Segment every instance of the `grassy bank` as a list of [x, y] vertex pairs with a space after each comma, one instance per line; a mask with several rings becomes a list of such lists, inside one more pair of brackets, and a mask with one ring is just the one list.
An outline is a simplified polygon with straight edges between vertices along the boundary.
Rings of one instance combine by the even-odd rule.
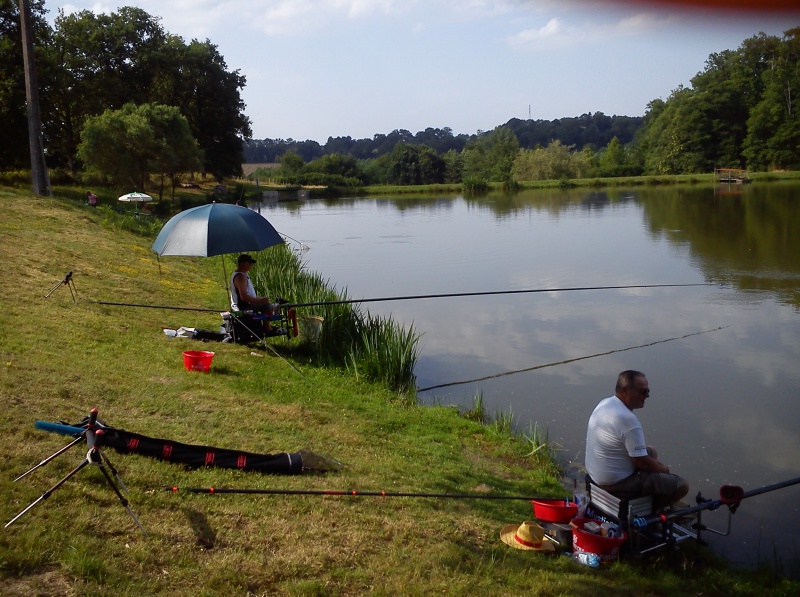
[[[32, 198], [23, 192], [0, 188], [0, 256], [6, 270], [0, 282], [0, 390], [4, 402], [1, 518], [7, 522], [82, 461], [86, 452], [76, 447], [15, 484], [11, 480], [66, 444], [66, 439], [33, 429], [36, 420], [77, 422], [95, 405], [106, 423], [131, 431], [178, 441], [262, 452], [294, 451], [304, 448], [331, 455], [348, 465], [336, 474], [279, 477], [212, 469], [193, 470], [137, 456], [109, 455], [128, 487], [130, 503], [149, 535], [144, 538], [94, 466], [86, 468], [0, 534], [0, 595], [333, 595], [388, 594], [560, 595], [797, 594], [798, 586], [773, 575], [734, 571], [693, 551], [620, 563], [596, 572], [561, 557], [513, 550], [499, 541], [500, 527], [528, 519], [531, 505], [523, 501], [291, 496], [199, 495], [164, 492], [163, 486], [411, 491], [441, 493], [488, 492], [507, 495], [562, 495], [560, 483], [540, 451], [504, 432], [502, 426], [482, 425], [447, 407], [408, 407], [382, 385], [369, 383], [342, 368], [314, 366], [305, 353], [274, 339], [271, 345], [303, 375], [269, 351], [228, 344], [203, 344], [165, 337], [161, 328], [187, 326], [216, 330], [220, 318], [214, 313], [102, 306], [92, 300], [224, 309], [227, 302], [220, 258], [165, 258], [157, 263], [147, 233], [121, 229], [113, 220], [77, 201]], [[181, 351], [200, 347], [216, 351], [210, 374], [186, 372], [182, 365]], [[72, 270], [77, 303], [67, 287], [58, 284]]]

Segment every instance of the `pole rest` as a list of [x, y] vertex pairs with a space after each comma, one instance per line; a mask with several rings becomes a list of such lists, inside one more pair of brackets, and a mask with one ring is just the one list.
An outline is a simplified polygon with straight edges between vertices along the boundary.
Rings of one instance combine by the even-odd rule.
[[[88, 448], [85, 458], [71, 471], [59, 481], [10, 520], [4, 527], [7, 528], [38, 504], [49, 497], [60, 487], [87, 465], [93, 465], [97, 466], [109, 486], [117, 496], [121, 504], [126, 510], [146, 538], [147, 533], [139, 520], [131, 509], [128, 501], [121, 492], [128, 490], [113, 465], [100, 448], [104, 433], [103, 424], [98, 422], [98, 413], [97, 408], [93, 408], [89, 413], [87, 424], [79, 426], [75, 426], [37, 422], [35, 427], [50, 431], [72, 435], [73, 441], [15, 479], [19, 480], [82, 441], [86, 441]], [[112, 473], [116, 479], [116, 484], [112, 477]]]

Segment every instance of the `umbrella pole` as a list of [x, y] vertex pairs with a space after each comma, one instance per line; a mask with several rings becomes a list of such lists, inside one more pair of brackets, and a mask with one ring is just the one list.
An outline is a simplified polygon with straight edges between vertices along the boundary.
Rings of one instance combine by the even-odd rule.
[[220, 255], [221, 260], [222, 260], [224, 279], [225, 288], [228, 296], [228, 301], [232, 300], [231, 299], [230, 297], [231, 295], [229, 285], [229, 281], [227, 275], [224, 258], [224, 255]]

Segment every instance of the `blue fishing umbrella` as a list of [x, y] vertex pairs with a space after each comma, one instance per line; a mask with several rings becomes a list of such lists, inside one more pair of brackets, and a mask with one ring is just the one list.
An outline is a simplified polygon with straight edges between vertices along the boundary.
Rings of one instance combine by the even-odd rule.
[[260, 214], [242, 206], [220, 203], [213, 203], [186, 210], [176, 215], [165, 224], [152, 246], [152, 250], [160, 256], [211, 256], [261, 250], [284, 242], [281, 236], [269, 222]]

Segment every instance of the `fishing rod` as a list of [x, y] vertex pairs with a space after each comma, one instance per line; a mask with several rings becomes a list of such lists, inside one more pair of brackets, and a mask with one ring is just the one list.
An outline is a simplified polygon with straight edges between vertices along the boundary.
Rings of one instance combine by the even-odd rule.
[[[300, 307], [318, 306], [408, 300], [482, 296], [522, 294], [556, 292], [637, 289], [677, 287], [708, 286], [715, 286], [715, 283], [689, 283], [687, 284], [660, 284], [584, 287], [554, 288], [530, 289], [491, 291], [417, 295], [339, 300], [301, 303], [289, 303], [280, 306], [285, 309]], [[197, 308], [163, 305], [156, 305], [103, 301], [84, 299], [88, 302], [96, 304], [115, 306], [208, 312], [220, 313], [220, 309]]]
[[662, 343], [683, 339], [690, 337], [724, 329], [731, 326], [722, 326], [715, 328], [691, 333], [676, 337], [669, 338], [629, 347], [617, 349], [595, 354], [577, 357], [556, 362], [538, 365], [516, 370], [508, 371], [471, 379], [450, 382], [416, 389], [418, 393], [436, 389], [479, 382], [512, 375], [579, 361], [631, 350], [653, 346]]
[[310, 247], [304, 243], [284, 233], [280, 232], [278, 233], [280, 234], [286, 238], [298, 244], [301, 252], [305, 252], [311, 249], [310, 248]]
[[706, 510], [715, 510], [724, 505], [728, 505], [730, 513], [734, 513], [743, 499], [766, 493], [794, 485], [800, 484], [800, 477], [795, 478], [751, 490], [745, 492], [740, 486], [724, 485], [720, 488], [720, 498], [715, 500], [704, 500], [698, 492], [697, 500], [701, 502], [696, 505], [664, 514], [655, 514], [643, 517], [635, 517], [632, 522], [636, 528], [643, 528], [655, 523], [665, 522], [686, 516]]
[[85, 301], [90, 303], [103, 305], [118, 306], [142, 308], [147, 308], [171, 310], [196, 311], [201, 312], [207, 312], [220, 313], [225, 311], [220, 309], [198, 308], [162, 305], [154, 305], [130, 303], [116, 302], [89, 300], [91, 299], [82, 299]]
[[481, 296], [558, 292], [585, 291], [657, 288], [703, 286], [713, 286], [717, 284], [705, 282], [705, 283], [670, 284], [631, 285], [613, 286], [578, 287], [529, 289], [473, 292], [415, 295], [373, 298], [355, 299], [287, 304], [286, 307], [302, 307], [347, 304], [359, 303], [427, 299]]
[[180, 488], [176, 486], [164, 486], [163, 490], [175, 493], [182, 492], [208, 494], [256, 494], [281, 495], [345, 496], [358, 497], [370, 496], [383, 497], [434, 498], [467, 499], [514, 500], [550, 500], [554, 498], [539, 498], [527, 496], [511, 496], [491, 494], [455, 494], [408, 492], [342, 490], [296, 490], [274, 489], [240, 488], [217, 488], [213, 487], [201, 488]]

